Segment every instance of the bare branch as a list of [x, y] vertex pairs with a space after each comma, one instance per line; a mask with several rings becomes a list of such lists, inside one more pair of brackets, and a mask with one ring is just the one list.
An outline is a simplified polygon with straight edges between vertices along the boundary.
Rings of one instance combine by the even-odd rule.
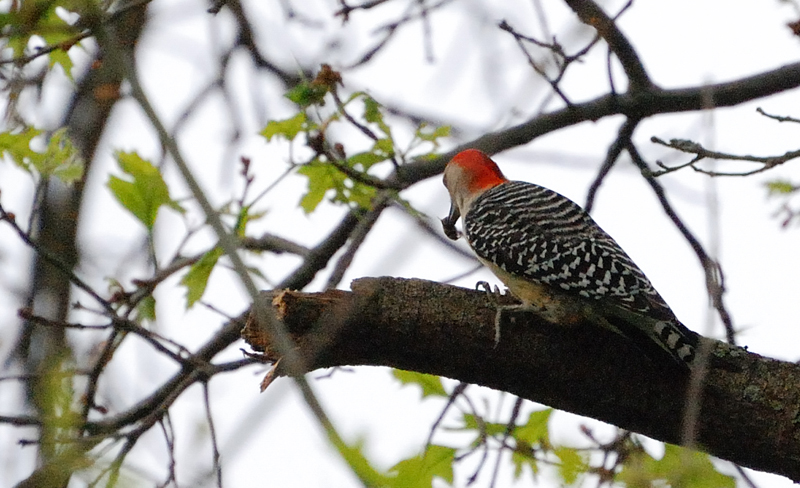
[[787, 122], [800, 123], [800, 119], [795, 118], [787, 116], [781, 116], [769, 114], [764, 111], [760, 106], [755, 110], [759, 113], [769, 118], [776, 120], [780, 122]]
[[40, 258], [49, 263], [54, 268], [69, 280], [73, 285], [87, 293], [91, 297], [110, 314], [115, 314], [110, 302], [100, 296], [86, 283], [76, 275], [74, 273], [71, 266], [63, 261], [60, 257], [31, 238], [16, 222], [14, 214], [6, 211], [0, 203], [0, 222], [7, 222], [17, 234], [23, 242], [34, 250]]
[[222, 488], [223, 484], [222, 471], [220, 460], [220, 454], [218, 446], [215, 424], [211, 410], [209, 391], [208, 381], [203, 382], [203, 396], [206, 418], [209, 428], [213, 454], [213, 468], [216, 475], [216, 479], [218, 488]]
[[[403, 15], [397, 20], [377, 28], [375, 32], [385, 31], [386, 33], [383, 38], [379, 41], [356, 61], [348, 65], [344, 69], [350, 70], [366, 64], [373, 59], [375, 55], [383, 49], [403, 25], [418, 19], [422, 20], [424, 29], [424, 24], [428, 16], [429, 12], [441, 8], [454, 0], [441, 0], [430, 6], [420, 4], [421, 8], [419, 12], [412, 13], [414, 2], [410, 3]], [[384, 2], [369, 2], [371, 7]]]
[[42, 420], [37, 417], [27, 416], [10, 416], [0, 415], [0, 424], [8, 424], [18, 426], [42, 426]]
[[72, 47], [92, 35], [90, 31], [86, 31], [75, 35], [69, 39], [58, 43], [37, 48], [34, 53], [27, 55], [1, 60], [0, 61], [0, 65], [9, 64], [13, 64], [19, 66], [24, 65], [44, 55], [46, 55], [58, 50], [62, 50], [66, 52]]
[[723, 295], [725, 291], [724, 280], [724, 275], [719, 264], [708, 255], [700, 242], [692, 233], [670, 205], [663, 188], [653, 176], [648, 173], [648, 166], [641, 156], [633, 143], [629, 142], [626, 148], [634, 163], [638, 167], [653, 190], [666, 213], [690, 245], [696, 254], [705, 273], [707, 289], [713, 305], [720, 317], [726, 330], [727, 339], [730, 344], [735, 344], [735, 330], [732, 319], [723, 302]]
[[[572, 107], [572, 103], [558, 85], [562, 79], [568, 67], [573, 60], [568, 60], [561, 47], [558, 43], [550, 44], [542, 43], [530, 37], [520, 35], [504, 20], [497, 26], [502, 30], [508, 32], [513, 35], [520, 49], [527, 59], [528, 63], [544, 80], [548, 82], [555, 93], [560, 97], [567, 107]], [[554, 55], [559, 56], [564, 60], [559, 68], [559, 72], [555, 77], [551, 78], [544, 69], [535, 61], [522, 42], [524, 40], [533, 43], [540, 47], [545, 47], [553, 51]]]
[[603, 181], [614, 165], [622, 151], [630, 142], [634, 131], [639, 121], [636, 119], [627, 119], [624, 124], [620, 127], [618, 136], [609, 148], [604, 162], [595, 178], [589, 188], [584, 209], [588, 213], [592, 210], [596, 194]]
[[392, 202], [392, 194], [387, 192], [383, 192], [375, 198], [373, 203], [374, 207], [361, 220], [351, 234], [350, 242], [347, 250], [342, 255], [337, 262], [324, 288], [329, 289], [335, 288], [339, 284], [345, 273], [351, 264], [357, 251], [366, 238], [384, 209]]
[[630, 91], [634, 92], [639, 90], [652, 91], [654, 86], [633, 46], [608, 15], [592, 0], [564, 0], [578, 16], [582, 22], [595, 28], [597, 32], [606, 42], [619, 60], [629, 80]]
[[335, 16], [343, 16], [343, 22], [349, 21], [349, 16], [352, 11], [357, 10], [368, 10], [378, 6], [390, 0], [374, 0], [366, 1], [358, 5], [351, 6], [346, 3], [346, 0], [339, 0], [342, 8], [334, 13]]
[[[649, 172], [652, 176], [656, 177], [688, 167], [698, 172], [712, 176], [748, 176], [766, 171], [784, 163], [800, 157], [800, 150], [790, 151], [778, 156], [765, 156], [737, 155], [710, 150], [705, 148], [697, 142], [681, 139], [672, 139], [666, 142], [657, 137], [653, 136], [651, 142], [689, 154], [696, 155], [691, 161], [672, 167], [668, 167], [658, 161], [657, 165], [663, 170]], [[707, 170], [694, 165], [704, 159], [711, 159], [754, 162], [763, 164], [759, 169], [741, 172], [723, 172]]]
[[703, 110], [710, 105], [717, 108], [732, 106], [785, 91], [800, 86], [800, 63], [794, 63], [770, 71], [728, 82], [689, 88], [668, 90], [653, 89], [641, 90], [636, 93], [605, 95], [596, 99], [535, 117], [524, 123], [502, 130], [486, 134], [478, 138], [460, 145], [435, 159], [414, 161], [401, 167], [390, 179], [396, 179], [405, 187], [442, 172], [447, 161], [460, 151], [469, 148], [478, 148], [490, 155], [526, 144], [538, 137], [586, 121], [595, 121], [608, 116], [623, 114], [629, 117], [639, 117], [643, 119], [654, 115]]
[[311, 282], [318, 272], [326, 267], [333, 255], [346, 244], [352, 233], [366, 213], [363, 209], [349, 210], [340, 223], [320, 244], [311, 250], [302, 263], [294, 272], [280, 283], [276, 288], [301, 289]]
[[294, 254], [303, 257], [307, 257], [311, 251], [306, 247], [281, 237], [268, 233], [264, 233], [259, 238], [249, 237], [243, 238], [241, 242], [242, 248], [252, 251], [268, 251], [277, 254], [285, 253]]
[[238, 27], [238, 44], [245, 48], [250, 54], [251, 59], [256, 66], [264, 69], [276, 76], [285, 86], [290, 87], [300, 83], [304, 78], [312, 78], [311, 73], [306, 71], [300, 76], [293, 73], [297, 70], [290, 71], [282, 69], [267, 59], [261, 52], [256, 44], [255, 36], [250, 21], [239, 0], [226, 0], [225, 3], [233, 15]]

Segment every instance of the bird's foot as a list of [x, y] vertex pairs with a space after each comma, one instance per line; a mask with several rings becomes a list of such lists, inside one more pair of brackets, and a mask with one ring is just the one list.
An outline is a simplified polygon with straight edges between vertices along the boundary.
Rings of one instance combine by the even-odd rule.
[[496, 296], [503, 296], [503, 294], [500, 290], [496, 284], [492, 289], [492, 285], [486, 281], [478, 281], [475, 286], [475, 289], [479, 291], [482, 290], [491, 298], [497, 303]]
[[495, 332], [495, 348], [499, 344], [501, 332], [502, 314], [504, 310], [519, 308], [519, 305], [503, 305], [499, 303], [498, 297], [502, 297], [504, 295], [496, 284], [493, 288], [487, 281], [480, 281], [476, 283], [476, 289], [485, 291], [490, 300], [496, 309], [496, 313], [494, 322]]

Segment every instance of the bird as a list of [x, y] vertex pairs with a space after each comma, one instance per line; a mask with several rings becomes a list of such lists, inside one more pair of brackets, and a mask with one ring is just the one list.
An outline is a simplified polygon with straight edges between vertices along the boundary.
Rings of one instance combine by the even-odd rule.
[[[613, 238], [609, 235], [576, 203], [555, 191], [529, 182], [508, 180], [490, 157], [478, 149], [467, 149], [456, 154], [446, 165], [442, 180], [449, 193], [451, 204], [449, 214], [441, 220], [445, 235], [454, 241], [463, 235], [479, 260], [495, 274], [522, 304], [516, 305], [498, 305], [495, 323], [495, 340], [499, 341], [502, 312], [511, 309], [544, 311], [561, 297], [569, 297], [587, 305], [606, 320], [613, 330], [629, 339], [655, 362], [666, 359], [688, 372], [696, 358], [699, 336], [682, 324], [643, 272]], [[462, 234], [455, 227], [460, 217], [462, 221]]]

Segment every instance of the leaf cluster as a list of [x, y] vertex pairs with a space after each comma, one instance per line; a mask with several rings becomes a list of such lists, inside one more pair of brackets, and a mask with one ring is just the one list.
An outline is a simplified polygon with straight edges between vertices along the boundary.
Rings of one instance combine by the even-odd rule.
[[[484, 467], [487, 453], [494, 452], [499, 456], [505, 451], [510, 451], [513, 468], [513, 480], [521, 480], [527, 472], [536, 479], [546, 471], [555, 474], [562, 486], [582, 486], [593, 477], [599, 480], [599, 486], [625, 486], [633, 488], [657, 488], [667, 486], [691, 488], [733, 488], [736, 482], [732, 477], [721, 474], [712, 463], [709, 455], [665, 443], [665, 453], [659, 460], [647, 452], [633, 434], [622, 432], [613, 442], [603, 443], [596, 441], [588, 429], [582, 428], [592, 447], [573, 447], [552, 444], [549, 433], [553, 409], [532, 410], [525, 419], [512, 418], [504, 422], [491, 421], [475, 411], [476, 401], [470, 400], [464, 389], [457, 388], [452, 394], [448, 394], [439, 376], [393, 369], [392, 375], [404, 385], [420, 387], [423, 398], [448, 399], [447, 408], [461, 395], [469, 408], [459, 410], [453, 420], [458, 426], [445, 428], [446, 432], [471, 434], [472, 441], [461, 447], [446, 447], [430, 443], [422, 454], [413, 456], [396, 464], [392, 470], [402, 475], [408, 486], [431, 486], [432, 477], [436, 476], [453, 485], [453, 466], [478, 453], [484, 453], [477, 470], [470, 479], [474, 481]], [[418, 473], [416, 478], [410, 473]]]
[[[370, 209], [378, 190], [387, 188], [386, 183], [375, 174], [387, 169], [373, 171], [377, 167], [398, 168], [413, 154], [417, 158], [431, 157], [442, 139], [450, 135], [449, 127], [428, 128], [427, 124], [420, 124], [406, 147], [402, 149], [388, 122], [384, 107], [366, 92], [355, 92], [342, 101], [338, 90], [342, 82], [341, 75], [324, 64], [314, 80], [301, 82], [286, 93], [286, 97], [296, 104], [297, 112], [289, 118], [270, 121], [260, 133], [269, 143], [278, 138], [292, 143], [304, 138], [306, 147], [313, 152], [309, 160], [298, 165], [297, 174], [307, 177], [307, 191], [301, 198], [299, 205], [307, 213], [312, 213], [323, 200], [356, 208]], [[346, 146], [332, 135], [337, 126], [346, 126], [359, 132], [368, 139], [367, 147], [351, 154]], [[428, 152], [420, 152], [419, 147], [425, 143], [429, 143]], [[352, 115], [352, 106], [357, 106], [358, 116]], [[327, 110], [332, 104], [336, 108]]]

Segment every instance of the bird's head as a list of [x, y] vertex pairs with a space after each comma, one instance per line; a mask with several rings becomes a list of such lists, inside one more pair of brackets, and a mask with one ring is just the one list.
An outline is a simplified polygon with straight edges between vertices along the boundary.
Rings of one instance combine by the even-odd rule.
[[502, 173], [496, 163], [481, 151], [474, 149], [469, 149], [459, 153], [450, 160], [446, 166], [443, 179], [444, 185], [448, 189], [451, 199], [451, 205], [449, 215], [441, 220], [445, 234], [451, 239], [458, 240], [458, 234], [455, 225], [460, 216], [466, 215], [473, 201], [484, 192], [504, 182], [508, 181]]

